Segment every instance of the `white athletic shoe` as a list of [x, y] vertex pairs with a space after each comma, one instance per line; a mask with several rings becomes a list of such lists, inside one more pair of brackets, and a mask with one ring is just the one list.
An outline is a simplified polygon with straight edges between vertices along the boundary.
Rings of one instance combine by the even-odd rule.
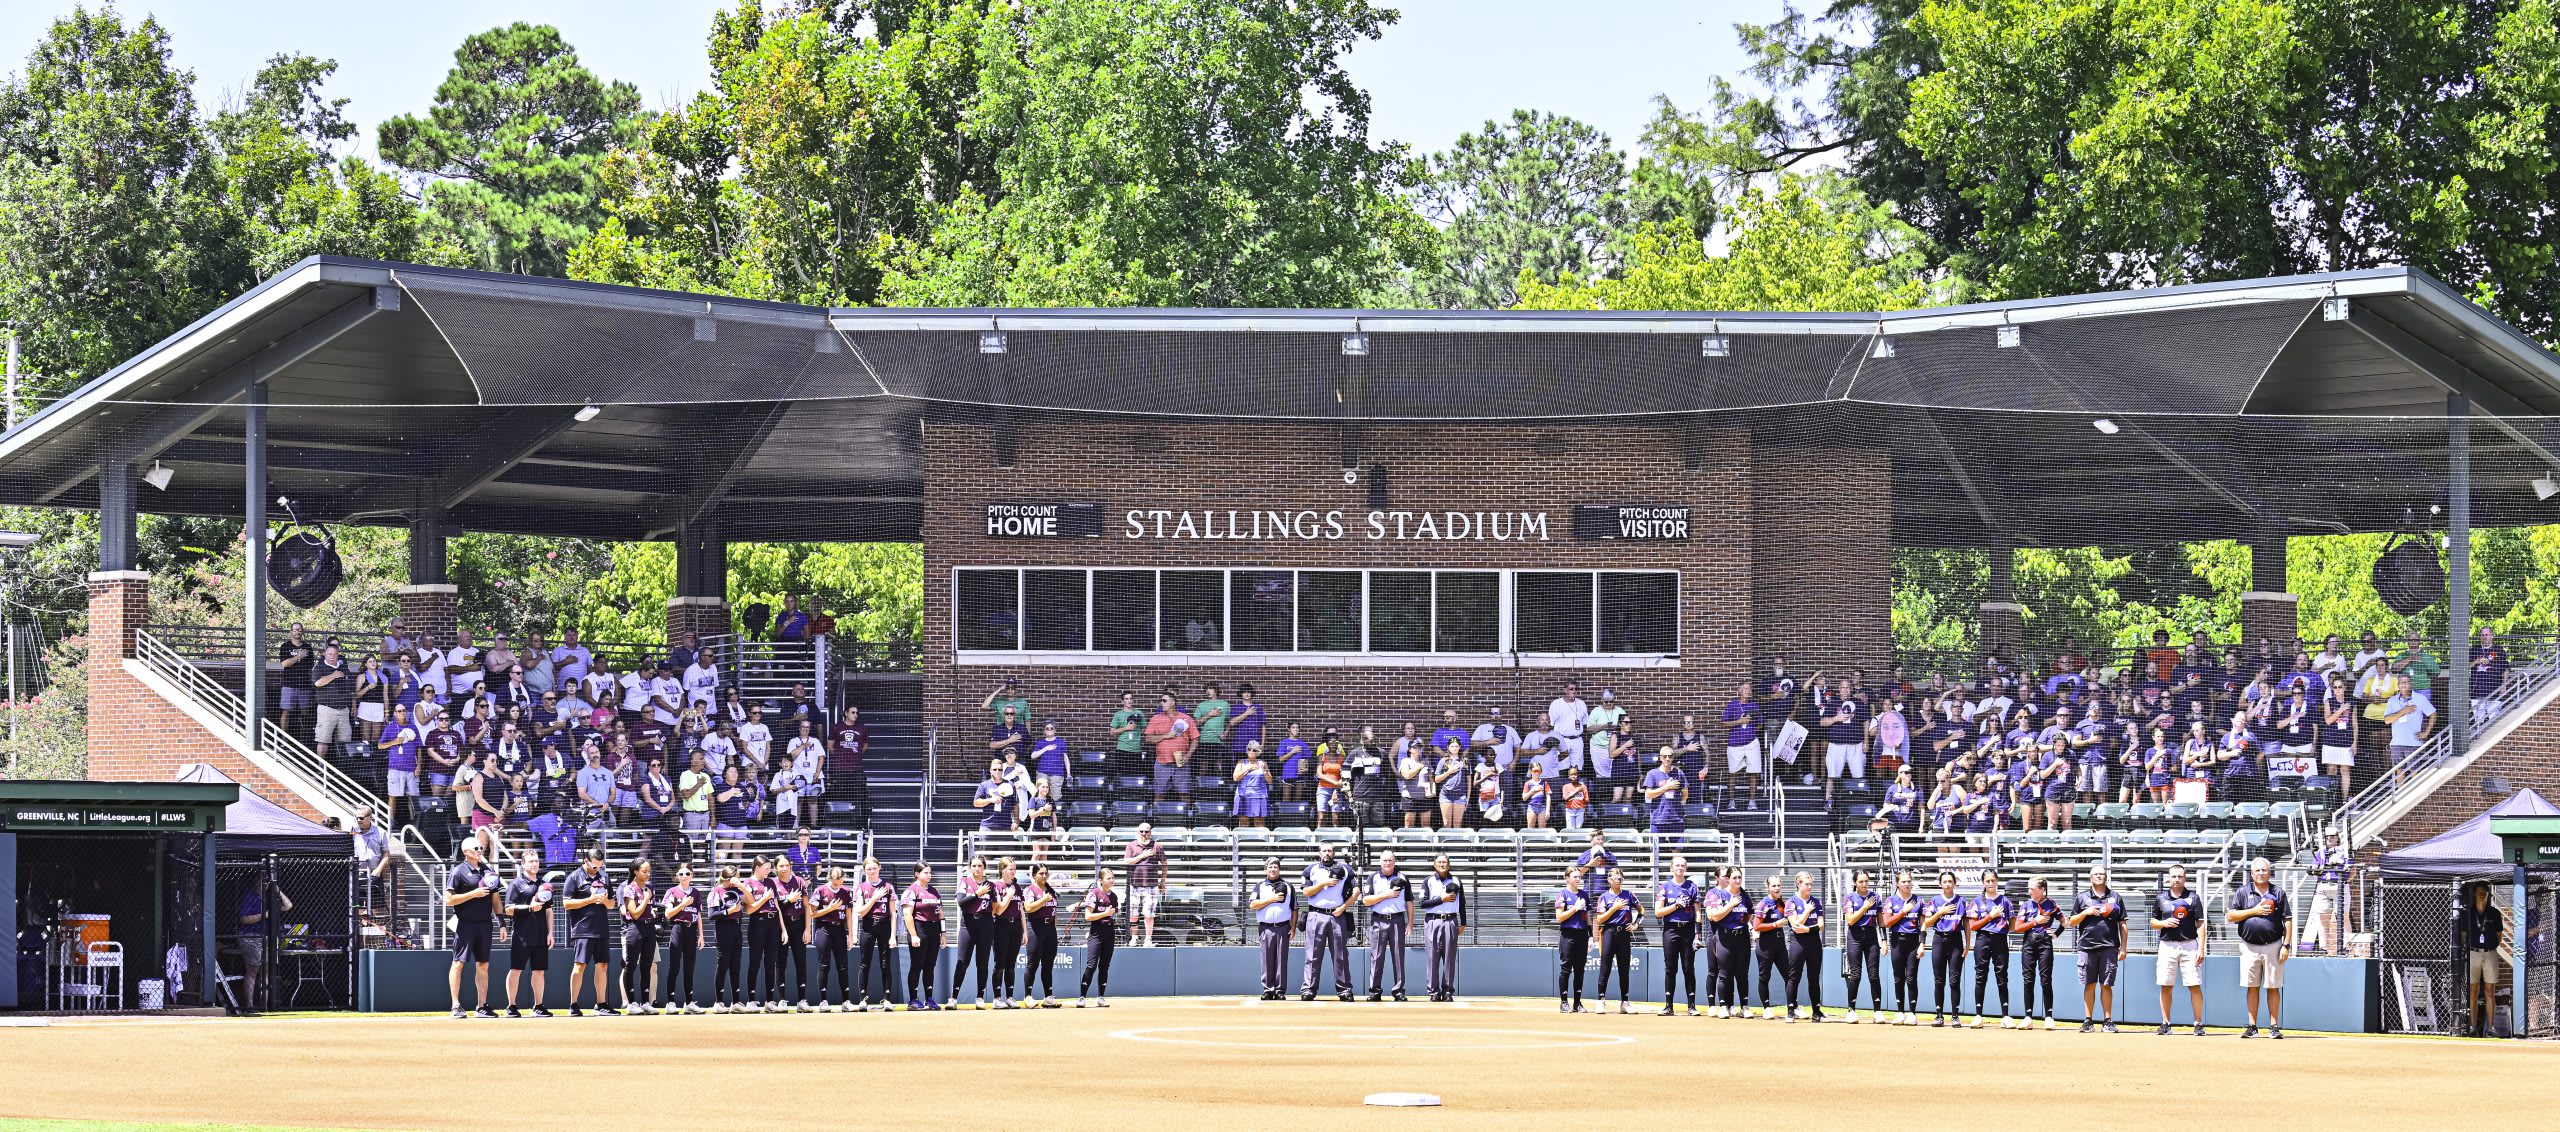
[[2057, 1029], [2056, 1024], [2054, 1019], [2048, 1016], [2044, 1021], [2044, 1029], [2049, 1031]]
[[725, 1002], [720, 1002], [714, 1004], [709, 1013], [719, 1015], [724, 1015], [730, 1013], [730, 1005]]
[[2014, 1020], [2004, 1015], [2001, 1024], [2001, 1028], [2008, 1029], [2016, 1028]]
[[1098, 1008], [1107, 1008], [1109, 1005], [1107, 998], [1099, 997], [1096, 999], [1095, 1006]]
[[1970, 1028], [1983, 1028], [1984, 1024], [1984, 1019], [1982, 1015], [1976, 1014], [1970, 1024]]
[[1845, 1015], [1845, 1021], [1849, 1024], [1858, 1024], [1862, 1021], [1859, 1015], [1855, 1010], [1844, 1011]]
[[1089, 1004], [1087, 999], [1083, 997], [1079, 997], [1074, 1004], [1076, 1008], [1086, 1008]]

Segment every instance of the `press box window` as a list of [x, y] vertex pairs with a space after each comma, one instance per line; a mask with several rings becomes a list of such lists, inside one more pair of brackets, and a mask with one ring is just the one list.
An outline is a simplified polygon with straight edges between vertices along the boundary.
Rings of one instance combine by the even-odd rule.
[[1432, 576], [1427, 572], [1377, 572], [1369, 574], [1368, 652], [1429, 652], [1432, 644]]
[[1229, 573], [1229, 623], [1233, 635], [1232, 648], [1237, 651], [1291, 651], [1295, 646], [1296, 589], [1294, 572], [1274, 570], [1239, 570]]
[[955, 608], [957, 647], [963, 650], [1012, 650], [1020, 647], [1019, 572], [1012, 570], [959, 570], [957, 577]]
[[1092, 573], [1093, 648], [1102, 652], [1144, 652], [1157, 650], [1157, 572], [1150, 570], [1102, 570]]
[[1637, 654], [1670, 655], [1678, 653], [1679, 577], [1672, 571], [1602, 572], [1598, 577], [1598, 651], [1605, 654]]
[[1357, 652], [1363, 649], [1362, 631], [1364, 586], [1362, 574], [1356, 571], [1302, 571], [1297, 573], [1297, 642], [1300, 650], [1326, 652]]
[[1439, 572], [1434, 575], [1435, 649], [1441, 652], [1492, 652], [1500, 650], [1500, 574], [1492, 572]]
[[1225, 650], [1226, 576], [1222, 571], [1162, 571], [1159, 576], [1160, 597], [1159, 646], [1163, 651], [1221, 651]]
[[1081, 570], [1027, 570], [1022, 573], [1025, 649], [1051, 651], [1084, 651], [1088, 648], [1086, 572]]
[[1514, 575], [1514, 648], [1520, 652], [1578, 654], [1594, 651], [1593, 574], [1579, 571], [1523, 572]]

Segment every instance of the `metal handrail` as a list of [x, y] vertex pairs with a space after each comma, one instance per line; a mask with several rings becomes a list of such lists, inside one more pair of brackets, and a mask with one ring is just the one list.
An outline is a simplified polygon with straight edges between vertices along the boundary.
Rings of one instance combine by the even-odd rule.
[[[306, 798], [316, 798], [349, 817], [367, 806], [377, 813], [389, 813], [382, 799], [270, 719], [259, 719], [258, 746], [303, 781], [284, 781]], [[246, 715], [243, 700], [146, 630], [136, 630], [136, 660], [174, 684], [225, 723], [233, 734], [246, 734], [238, 722]]]
[[[143, 627], [161, 638], [174, 652], [191, 660], [236, 663], [243, 652], [242, 633], [239, 625], [155, 624]], [[642, 663], [653, 665], [667, 653], [665, 645], [652, 642], [605, 642], [580, 641], [594, 656], [597, 663], [620, 671]], [[381, 630], [305, 626], [306, 638], [322, 642], [334, 637], [342, 642], [367, 642], [366, 647], [353, 649], [347, 654], [358, 659], [376, 653], [382, 636]], [[268, 628], [269, 644], [284, 641], [288, 625]], [[266, 666], [276, 668], [275, 659], [269, 657]]]
[[[2439, 730], [2403, 759], [2385, 769], [2339, 806], [2330, 819], [2332, 829], [2343, 833], [2351, 829], [2356, 818], [2385, 808], [2397, 795], [2451, 760], [2450, 730]], [[2560, 677], [2560, 649], [2554, 649], [2529, 662], [2512, 667], [2489, 698], [2514, 704], [2535, 694]], [[2448, 691], [2469, 696], [2468, 673], [2445, 673]], [[2477, 738], [2478, 724], [2475, 720], [2473, 738]]]
[[[402, 826], [396, 835], [395, 846], [418, 883], [422, 901], [444, 894], [447, 867], [442, 857], [417, 827], [413, 824]], [[410, 941], [418, 948], [433, 950], [442, 948], [448, 944], [447, 918], [441, 905], [429, 905], [429, 914], [420, 919], [416, 936]], [[396, 916], [401, 909], [394, 907], [390, 914]], [[419, 861], [422, 853], [426, 863]]]

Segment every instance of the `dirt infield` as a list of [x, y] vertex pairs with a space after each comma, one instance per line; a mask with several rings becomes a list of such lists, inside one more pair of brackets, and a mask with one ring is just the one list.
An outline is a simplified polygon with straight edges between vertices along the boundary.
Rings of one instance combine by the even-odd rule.
[[[470, 1130], [587, 1120], [624, 1130], [703, 1127], [705, 1104], [754, 1106], [722, 1119], [766, 1127], [950, 1127], [1027, 1117], [1043, 1129], [1307, 1128], [1326, 1117], [1419, 1127], [1633, 1127], [1714, 1097], [1721, 1111], [1803, 1128], [1915, 1116], [1913, 1102], [2014, 1104], [2072, 1126], [2288, 1127], [2317, 1112], [2364, 1127], [2551, 1128], [2550, 1083], [2560, 1079], [2560, 1045], [2295, 1034], [2281, 1043], [2216, 1032], [2206, 1037], [1919, 1029], [1560, 1014], [1536, 1001], [1385, 1005], [1180, 999], [1118, 1001], [1110, 1010], [471, 1021], [412, 1016], [67, 1021], [41, 1028], [0, 1028], [0, 1116]], [[1441, 1094], [1441, 1109], [1363, 1109], [1362, 1096], [1390, 1090]]]

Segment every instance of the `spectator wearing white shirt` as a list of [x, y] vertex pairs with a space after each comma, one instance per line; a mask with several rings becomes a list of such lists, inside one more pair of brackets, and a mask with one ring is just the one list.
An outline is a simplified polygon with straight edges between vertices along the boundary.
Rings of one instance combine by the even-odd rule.
[[[802, 719], [787, 747], [787, 764], [776, 772], [773, 786], [775, 814], [792, 814], [796, 824], [814, 824], [814, 809], [824, 789], [822, 781], [826, 754], [825, 744], [814, 732], [811, 723]], [[784, 796], [785, 783], [791, 786], [789, 797]]]
[[450, 696], [456, 699], [477, 695], [485, 680], [486, 673], [480, 661], [480, 651], [472, 645], [469, 632], [465, 630], [458, 630], [455, 644], [441, 655], [440, 667], [445, 675], [445, 689]]
[[707, 714], [715, 707], [720, 687], [719, 671], [707, 651], [697, 652], [691, 664], [684, 669], [681, 680], [686, 704], [700, 706]]
[[1470, 738], [1471, 746], [1478, 749], [1491, 749], [1496, 768], [1507, 775], [1514, 762], [1521, 737], [1517, 729], [1508, 725], [1499, 707], [1488, 708], [1487, 721], [1474, 729]]
[[750, 704], [748, 722], [738, 727], [735, 734], [737, 752], [758, 775], [762, 775], [771, 762], [772, 732], [763, 719], [763, 707], [758, 704]]
[[621, 722], [626, 730], [636, 730], [646, 722], [653, 684], [652, 674], [642, 665], [634, 665], [630, 670], [622, 674], [618, 682]]
[[684, 710], [685, 691], [683, 683], [677, 678], [673, 664], [661, 661], [656, 676], [650, 682], [647, 703], [650, 720], [661, 732], [673, 728]]
[[1590, 710], [1589, 704], [1580, 698], [1577, 684], [1568, 681], [1559, 697], [1551, 701], [1545, 714], [1546, 729], [1555, 742], [1560, 766], [1579, 769], [1584, 763], [1585, 743], [1584, 734]]
[[444, 663], [442, 650], [437, 647], [436, 638], [431, 634], [421, 636], [416, 647], [416, 669], [423, 695], [430, 693], [440, 695], [448, 691], [449, 683]]
[[542, 635], [537, 632], [529, 635], [528, 647], [518, 656], [518, 664], [524, 671], [527, 684], [535, 689], [537, 693], [556, 691], [560, 683], [554, 661]]

